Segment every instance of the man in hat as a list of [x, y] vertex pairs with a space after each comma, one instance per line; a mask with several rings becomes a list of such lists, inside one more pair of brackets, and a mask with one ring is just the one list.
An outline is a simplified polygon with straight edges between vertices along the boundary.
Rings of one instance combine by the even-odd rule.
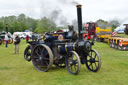
[[75, 31], [73, 26], [72, 25], [68, 25], [69, 31], [67, 35], [67, 38], [73, 40], [71, 41], [76, 41], [78, 39], [78, 35], [76, 31]]

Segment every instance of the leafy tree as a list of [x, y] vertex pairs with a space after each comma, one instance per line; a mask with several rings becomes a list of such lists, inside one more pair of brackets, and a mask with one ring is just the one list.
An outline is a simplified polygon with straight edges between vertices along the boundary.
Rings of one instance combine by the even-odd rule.
[[19, 16], [12, 16], [0, 17], [0, 31], [5, 31], [6, 25], [7, 24], [8, 24], [8, 28], [11, 33], [18, 31], [22, 31], [29, 30], [34, 31], [39, 33], [49, 31], [53, 31], [57, 29], [56, 26], [56, 25], [53, 20], [45, 17], [40, 19], [35, 19], [28, 17], [24, 14], [20, 14]]
[[3, 31], [5, 27], [3, 22], [0, 22], [0, 31]]
[[44, 17], [45, 18], [40, 18], [42, 19], [38, 21], [37, 28], [36, 27], [35, 32], [42, 33], [43, 32], [54, 31], [56, 29], [56, 25], [53, 21], [48, 18]]
[[34, 18], [27, 17], [27, 23], [31, 31], [34, 31], [37, 26], [37, 24], [38, 20], [32, 19]]
[[97, 20], [96, 22], [100, 28], [105, 29], [106, 29], [107, 25], [108, 27], [108, 22], [101, 19]]
[[112, 31], [114, 31], [114, 29], [120, 25], [120, 22], [117, 20], [112, 20], [108, 22], [110, 23], [108, 24], [112, 27]]

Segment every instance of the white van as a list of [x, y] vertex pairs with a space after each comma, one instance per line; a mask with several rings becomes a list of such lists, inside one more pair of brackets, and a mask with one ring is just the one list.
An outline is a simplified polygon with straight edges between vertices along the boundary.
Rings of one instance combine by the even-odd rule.
[[17, 34], [21, 39], [25, 39], [27, 35], [31, 38], [32, 36], [32, 32], [15, 32], [13, 33], [13, 37], [14, 39]]

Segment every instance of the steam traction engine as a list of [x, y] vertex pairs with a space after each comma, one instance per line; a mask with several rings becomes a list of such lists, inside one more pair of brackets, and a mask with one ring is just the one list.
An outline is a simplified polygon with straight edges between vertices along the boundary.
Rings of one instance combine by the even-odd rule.
[[81, 64], [86, 64], [87, 68], [91, 71], [96, 72], [100, 69], [101, 65], [101, 61], [100, 56], [97, 52], [97, 51], [92, 49], [93, 41], [91, 42], [87, 40], [83, 40], [82, 36], [83, 34], [81, 33], [82, 29], [82, 20], [81, 5], [77, 5], [78, 24], [79, 37], [76, 41], [72, 41], [72, 38], [67, 38], [68, 32], [52, 33], [47, 33], [45, 34], [45, 38], [43, 42], [30, 42], [29, 41], [32, 52], [30, 54], [29, 50], [27, 54], [27, 52], [25, 52], [25, 57], [26, 61], [29, 55], [30, 56], [29, 61], [32, 59], [33, 64], [36, 69], [40, 71], [44, 71], [45, 72], [49, 70], [49, 69], [53, 64], [60, 67], [66, 67], [69, 73], [73, 74], [75, 75], [79, 73], [80, 71]]

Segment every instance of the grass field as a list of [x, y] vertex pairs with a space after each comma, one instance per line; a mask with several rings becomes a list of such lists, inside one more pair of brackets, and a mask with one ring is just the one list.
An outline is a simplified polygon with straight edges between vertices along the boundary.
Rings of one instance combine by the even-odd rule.
[[121, 51], [111, 48], [109, 48], [108, 44], [104, 43], [95, 43], [95, 46], [92, 47], [97, 50], [101, 56], [102, 65], [100, 70], [96, 73], [95, 73], [88, 71], [84, 64], [82, 65], [80, 73], [77, 75], [72, 75], [67, 72], [66, 68], [63, 68], [53, 67], [47, 72], [41, 72], [36, 70], [33, 66], [32, 62], [28, 62], [24, 60], [23, 54], [24, 50], [27, 45], [25, 42], [26, 41], [22, 41], [20, 45], [20, 53], [18, 54], [13, 54], [14, 46], [13, 44], [9, 45], [8, 48], [5, 48], [4, 45], [1, 45], [0, 48], [0, 85], [127, 85], [128, 83], [128, 51]]
[[117, 34], [117, 36], [122, 36], [120, 37], [128, 38], [128, 35], [127, 35], [124, 33], [120, 34]]

